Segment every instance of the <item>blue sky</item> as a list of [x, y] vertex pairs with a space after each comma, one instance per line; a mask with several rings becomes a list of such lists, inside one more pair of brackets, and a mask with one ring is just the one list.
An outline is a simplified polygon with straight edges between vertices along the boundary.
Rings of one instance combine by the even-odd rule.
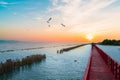
[[[53, 7], [57, 7], [53, 5], [56, 1], [59, 1], [56, 3], [58, 8], [58, 6], [62, 6], [60, 5], [59, 4], [60, 2], [65, 3], [65, 1], [67, 1], [66, 2], [70, 0], [4, 0], [0, 0], [0, 21], [2, 25], [3, 23], [3, 26], [6, 22], [10, 23], [13, 22], [17, 20], [18, 22], [21, 21], [25, 20], [27, 21], [31, 19], [31, 20], [36, 17], [40, 15], [42, 16], [43, 14], [43, 17], [46, 16], [48, 17], [51, 16], [52, 12], [48, 12], [48, 8]], [[103, 10], [110, 9], [116, 7], [118, 7], [120, 4], [120, 0], [116, 0], [116, 1], [104, 8], [103, 9]], [[62, 4], [63, 7], [64, 5]], [[69, 4], [68, 2], [67, 4]], [[60, 15], [59, 13], [58, 15]], [[57, 13], [57, 10], [56, 11]]]
[[51, 4], [49, 0], [0, 0], [0, 15], [1, 19], [0, 17], [0, 23], [1, 21], [4, 22], [8, 21], [9, 22], [13, 21], [13, 23], [16, 19], [20, 19], [21, 20], [25, 18], [31, 18], [37, 14], [44, 14], [48, 6], [49, 7]]
[[[16, 36], [22, 35], [21, 32], [21, 31], [27, 36], [29, 36], [35, 34], [40, 34], [39, 39], [43, 37], [42, 36], [46, 35], [50, 35], [46, 33], [51, 33], [51, 35], [58, 34], [60, 35], [62, 32], [64, 34], [80, 35], [79, 37], [87, 35], [91, 35], [95, 37], [97, 36], [101, 36], [101, 34], [107, 34], [102, 39], [106, 37], [110, 38], [115, 38], [119, 39], [118, 38], [116, 35], [120, 34], [120, 31], [117, 29], [120, 28], [120, 22], [119, 24], [120, 18], [120, 0], [72, 0], [74, 1], [68, 0], [0, 0], [0, 39], [25, 39], [23, 38], [16, 38]], [[52, 17], [52, 20], [49, 24], [45, 22], [51, 17]], [[61, 23], [65, 24], [67, 27], [64, 28], [60, 25]], [[111, 37], [111, 33], [112, 31], [116, 32], [112, 34], [113, 37]], [[48, 25], [50, 25], [53, 27], [48, 27]], [[48, 39], [47, 37], [44, 39]], [[61, 36], [65, 36], [63, 35], [61, 35]], [[12, 31], [17, 31], [15, 32]]]

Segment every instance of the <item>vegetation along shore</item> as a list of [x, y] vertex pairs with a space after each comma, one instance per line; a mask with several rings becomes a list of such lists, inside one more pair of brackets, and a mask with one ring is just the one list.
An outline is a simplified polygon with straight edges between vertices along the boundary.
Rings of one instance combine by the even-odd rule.
[[44, 55], [38, 54], [36, 55], [34, 55], [28, 56], [24, 58], [21, 59], [23, 60], [15, 59], [17, 60], [13, 60], [9, 59], [5, 61], [7, 62], [3, 63], [1, 61], [0, 66], [0, 74], [4, 74], [3, 73], [11, 71], [17, 68], [20, 68], [22, 66], [33, 64], [33, 63], [41, 61], [41, 60], [46, 58], [46, 57], [45, 53]]

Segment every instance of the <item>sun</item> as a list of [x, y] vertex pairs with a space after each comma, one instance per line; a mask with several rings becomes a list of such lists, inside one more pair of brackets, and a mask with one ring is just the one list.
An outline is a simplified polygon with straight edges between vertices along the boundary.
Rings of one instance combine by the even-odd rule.
[[86, 35], [86, 38], [89, 40], [91, 40], [95, 37], [90, 33]]

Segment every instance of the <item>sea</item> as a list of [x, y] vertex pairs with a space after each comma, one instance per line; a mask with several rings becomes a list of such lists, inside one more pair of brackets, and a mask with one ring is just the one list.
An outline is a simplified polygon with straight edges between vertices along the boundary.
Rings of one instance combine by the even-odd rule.
[[[35, 64], [25, 67], [21, 66], [21, 68], [20, 69], [16, 69], [12, 71], [8, 72], [4, 74], [0, 75], [0, 80], [82, 80], [85, 71], [88, 63], [88, 58], [89, 60], [91, 50], [91, 46], [90, 44], [65, 52], [61, 53], [63, 54], [59, 54], [58, 55], [57, 50], [61, 50], [61, 49], [82, 44], [84, 44], [84, 43], [66, 42], [4, 42], [0, 43], [0, 62], [4, 63], [7, 59], [11, 59], [13, 60], [25, 58], [27, 56], [33, 55], [36, 54], [45, 54], [47, 58]], [[120, 46], [114, 46], [96, 45], [100, 48], [115, 60], [118, 62], [120, 62]]]
[[58, 50], [69, 47], [79, 45], [84, 43], [74, 43], [70, 42], [68, 43], [58, 42], [60, 43], [54, 42], [2, 42], [4, 43], [0, 43], [0, 62], [4, 63], [7, 59], [13, 59], [11, 60], [21, 59], [27, 56], [29, 56], [35, 54], [44, 54], [46, 55], [46, 59], [45, 59], [40, 62], [36, 64], [33, 64], [28, 67], [22, 67], [18, 70], [16, 69], [10, 72], [0, 75], [0, 80], [82, 80], [84, 74], [88, 61], [90, 54], [91, 49], [91, 45], [87, 45], [71, 50], [67, 52], [61, 53], [63, 54], [58, 54], [57, 51]]

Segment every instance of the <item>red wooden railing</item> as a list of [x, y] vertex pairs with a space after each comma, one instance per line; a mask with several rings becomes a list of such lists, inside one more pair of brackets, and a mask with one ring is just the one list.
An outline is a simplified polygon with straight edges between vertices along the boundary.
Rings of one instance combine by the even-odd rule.
[[[116, 80], [120, 80], [120, 63], [119, 63], [113, 59], [103, 51], [94, 44], [92, 44], [92, 49], [90, 50], [94, 50], [93, 49], [94, 46], [98, 51], [105, 62], [108, 66], [108, 69], [109, 67]], [[87, 67], [84, 74], [83, 79], [84, 80], [89, 80], [90, 67], [91, 67], [92, 54], [91, 53], [90, 56], [87, 66]], [[92, 51], [90, 52], [92, 53]]]
[[[88, 59], [88, 63], [83, 77], [83, 80], [88, 80], [89, 76], [90, 69], [91, 65], [92, 56], [92, 52], [93, 51], [91, 51], [89, 61]], [[93, 46], [92, 45], [91, 50], [92, 50], [93, 50]]]
[[110, 69], [114, 76], [116, 80], [120, 80], [120, 63], [119, 63], [113, 59], [103, 51], [95, 45], [93, 45], [98, 51], [103, 59]]

